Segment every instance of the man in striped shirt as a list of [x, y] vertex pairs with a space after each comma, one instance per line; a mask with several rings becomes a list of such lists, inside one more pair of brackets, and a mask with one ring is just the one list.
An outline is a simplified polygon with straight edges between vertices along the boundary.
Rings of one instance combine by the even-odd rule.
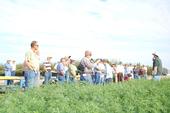
[[52, 63], [51, 62], [52, 56], [48, 56], [47, 59], [48, 60], [43, 63], [45, 72], [44, 80], [44, 84], [48, 84], [48, 83], [52, 76], [52, 72], [51, 71], [52, 67]]

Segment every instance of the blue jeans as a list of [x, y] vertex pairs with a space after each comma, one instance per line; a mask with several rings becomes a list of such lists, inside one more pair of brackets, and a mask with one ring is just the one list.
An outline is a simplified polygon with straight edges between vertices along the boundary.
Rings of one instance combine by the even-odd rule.
[[[12, 82], [11, 80], [5, 80], [5, 85], [9, 85], [13, 83]], [[5, 76], [11, 76], [11, 71], [5, 71]]]
[[[12, 71], [11, 74], [11, 76], [15, 76], [16, 72], [17, 71]], [[11, 81], [12, 85], [14, 82], [12, 79]]]
[[95, 82], [93, 83], [98, 84], [100, 83], [100, 73], [96, 72], [95, 75]]
[[92, 83], [96, 84], [95, 83], [95, 74], [93, 75], [91, 75], [92, 81]]
[[45, 72], [44, 80], [44, 84], [48, 84], [48, 83], [52, 76], [52, 72], [50, 71], [46, 71], [48, 72]]
[[75, 78], [71, 76], [69, 78], [69, 82], [74, 83], [76, 82]]
[[69, 81], [69, 72], [67, 70], [65, 73], [65, 79], [68, 84]]
[[28, 87], [28, 71], [24, 71], [24, 75], [25, 83], [25, 87]]
[[134, 79], [140, 79], [141, 78], [138, 74], [134, 74]]
[[25, 82], [25, 86], [28, 88], [33, 88], [34, 87], [36, 83], [35, 84], [36, 80], [35, 81], [37, 74], [38, 76], [38, 73], [32, 70], [29, 70], [24, 72]]
[[58, 78], [57, 76], [59, 83], [64, 83], [65, 81], [65, 76], [58, 75]]
[[15, 76], [16, 72], [17, 71], [12, 71], [11, 74], [11, 76]]
[[82, 74], [80, 78], [81, 81], [85, 81], [91, 84], [92, 84], [92, 78], [91, 74]]
[[25, 82], [26, 84], [25, 79], [21, 79], [23, 80], [20, 80], [20, 88], [25, 88], [25, 84], [26, 86]]
[[153, 80], [160, 81], [161, 80], [161, 76], [159, 75], [153, 75]]
[[105, 82], [108, 83], [112, 83], [113, 81], [113, 79], [111, 78], [106, 78]]

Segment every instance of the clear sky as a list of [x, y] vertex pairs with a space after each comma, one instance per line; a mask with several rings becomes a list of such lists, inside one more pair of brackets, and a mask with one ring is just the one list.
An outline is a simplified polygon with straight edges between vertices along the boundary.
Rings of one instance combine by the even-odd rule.
[[14, 58], [18, 63], [23, 61], [25, 52], [30, 48], [30, 41], [35, 40], [39, 41], [41, 56], [41, 61], [43, 61], [48, 53], [52, 54], [54, 58], [54, 62], [58, 61], [61, 56], [71, 55], [74, 59], [79, 59], [84, 56], [84, 51], [87, 49], [92, 50], [94, 58], [111, 58], [123, 61], [124, 63], [128, 62], [135, 63], [139, 62], [148, 65], [152, 65], [152, 53], [156, 51], [162, 60], [164, 67], [170, 68], [170, 13], [169, 0], [0, 0], [0, 63], [4, 63], [9, 58]]

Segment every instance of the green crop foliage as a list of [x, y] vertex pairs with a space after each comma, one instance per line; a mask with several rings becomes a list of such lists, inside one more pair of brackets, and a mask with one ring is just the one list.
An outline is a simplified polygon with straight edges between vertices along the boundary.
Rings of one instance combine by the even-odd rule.
[[0, 96], [0, 113], [170, 113], [170, 89], [169, 91], [170, 84], [170, 80], [166, 79], [159, 82], [150, 80], [151, 81], [145, 80], [134, 80], [122, 83], [102, 85], [89, 85], [84, 83], [68, 84], [54, 84], [43, 86], [39, 88], [28, 90], [24, 92], [19, 90], [15, 92], [4, 94]]

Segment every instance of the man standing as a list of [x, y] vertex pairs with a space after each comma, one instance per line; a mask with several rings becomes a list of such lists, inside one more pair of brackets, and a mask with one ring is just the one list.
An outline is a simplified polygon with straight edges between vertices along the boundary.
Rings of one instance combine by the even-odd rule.
[[17, 61], [13, 60], [11, 65], [12, 69], [11, 76], [15, 76], [16, 72], [16, 62]]
[[[16, 61], [14, 60], [12, 60], [11, 67], [11, 76], [15, 76], [16, 72]], [[12, 79], [11, 83], [15, 82], [13, 81]]]
[[71, 59], [70, 58], [70, 62], [68, 66], [69, 77], [69, 81], [72, 82], [76, 82], [76, 78], [77, 74], [76, 75], [77, 69], [77, 67], [75, 65], [75, 60]]
[[44, 83], [44, 84], [48, 84], [48, 83], [50, 80], [52, 76], [51, 68], [52, 70], [52, 63], [51, 62], [52, 56], [50, 55], [47, 56], [47, 61], [46, 61], [43, 63], [45, 72]]
[[118, 66], [117, 64], [117, 78], [118, 82], [123, 82], [124, 80], [124, 67], [121, 61]]
[[84, 70], [82, 74], [81, 75], [80, 80], [90, 82], [88, 83], [92, 83], [92, 76], [93, 70], [92, 72], [93, 65], [93, 61], [92, 63], [91, 58], [92, 54], [91, 51], [87, 51], [89, 50], [85, 51], [85, 57], [83, 58], [82, 59], [80, 63], [84, 68]]
[[160, 81], [162, 73], [162, 62], [158, 55], [156, 53], [152, 53], [153, 57], [153, 79], [156, 80]]
[[64, 83], [65, 81], [65, 68], [66, 62], [65, 58], [61, 58], [60, 61], [60, 62], [57, 66], [57, 78], [60, 83]]
[[70, 60], [71, 56], [66, 56], [64, 57], [66, 62], [64, 67], [65, 71], [65, 76], [64, 74], [65, 78], [65, 80], [67, 83], [70, 81], [69, 77], [70, 79], [69, 75], [70, 77], [69, 73], [69, 69], [68, 71], [70, 62], [71, 58]]
[[37, 54], [37, 53], [39, 46], [37, 41], [32, 41], [31, 44], [31, 48], [28, 52], [27, 51], [25, 55], [24, 66], [25, 71], [24, 73], [25, 79], [26, 81], [25, 80], [26, 87], [31, 88], [35, 87], [36, 85], [36, 79], [39, 73], [39, 58]]
[[[5, 76], [11, 76], [12, 67], [11, 66], [11, 60], [8, 59], [4, 66], [5, 74]], [[6, 86], [7, 85], [9, 85], [13, 82], [10, 80], [9, 80], [5, 81]]]
[[112, 83], [113, 81], [113, 70], [109, 63], [108, 64], [108, 60], [106, 59], [103, 60], [103, 61], [105, 68], [105, 82], [108, 83]]

